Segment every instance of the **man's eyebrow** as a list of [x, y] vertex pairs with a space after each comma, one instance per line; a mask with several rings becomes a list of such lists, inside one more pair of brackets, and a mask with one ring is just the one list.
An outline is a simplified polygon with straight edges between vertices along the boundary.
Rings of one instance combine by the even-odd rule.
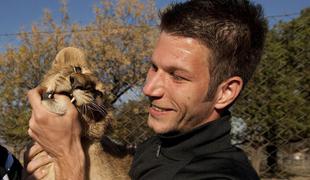
[[[174, 65], [165, 65], [162, 67], [161, 68], [168, 72], [172, 72], [179, 71], [186, 74], [187, 75], [192, 76], [192, 72], [182, 66], [178, 65], [180, 66]], [[158, 68], [158, 66], [153, 58], [153, 56], [150, 60], [150, 65]]]
[[[167, 71], [181, 71], [187, 73], [191, 73], [190, 71], [181, 66], [171, 65], [164, 65], [162, 68]], [[153, 58], [151, 58], [150, 63], [150, 65], [157, 67], [158, 67], [158, 66]]]
[[181, 71], [188, 72], [188, 73], [190, 72], [186, 69], [182, 67], [176, 66], [166, 66], [165, 69], [172, 71]]
[[190, 78], [190, 77], [194, 76], [193, 72], [190, 72], [189, 70], [179, 66], [168, 66], [164, 67], [164, 71], [165, 69], [166, 71], [171, 73], [172, 72], [179, 72], [186, 76]]

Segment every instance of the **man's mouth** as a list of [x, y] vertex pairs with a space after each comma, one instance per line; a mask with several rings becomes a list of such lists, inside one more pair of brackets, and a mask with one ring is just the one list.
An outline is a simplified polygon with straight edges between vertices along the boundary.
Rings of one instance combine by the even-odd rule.
[[150, 107], [151, 108], [156, 111], [161, 112], [169, 111], [173, 109], [167, 108], [165, 108], [157, 106], [153, 104], [151, 104]]

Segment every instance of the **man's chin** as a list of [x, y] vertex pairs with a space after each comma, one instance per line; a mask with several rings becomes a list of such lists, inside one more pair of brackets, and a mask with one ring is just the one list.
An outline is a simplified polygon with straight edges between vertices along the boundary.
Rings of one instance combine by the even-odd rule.
[[149, 117], [147, 123], [150, 128], [157, 134], [163, 134], [168, 132], [171, 131], [171, 127], [170, 129], [169, 126], [165, 125], [164, 124], [159, 122], [158, 120], [154, 119], [151, 117]]

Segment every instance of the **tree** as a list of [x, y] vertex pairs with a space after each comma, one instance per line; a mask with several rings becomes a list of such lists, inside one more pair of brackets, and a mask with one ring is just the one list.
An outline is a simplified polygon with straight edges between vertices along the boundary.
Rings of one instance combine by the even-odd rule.
[[250, 145], [256, 149], [260, 147], [266, 150], [268, 157], [267, 161], [268, 171], [274, 173], [277, 169], [277, 158], [278, 148], [283, 145], [292, 141], [296, 141], [310, 137], [310, 120], [308, 116], [310, 114], [309, 95], [310, 76], [309, 65], [309, 53], [310, 45], [309, 41], [310, 27], [310, 8], [303, 10], [299, 17], [288, 22], [280, 22], [271, 29], [267, 36], [265, 51], [260, 65], [252, 80], [245, 89], [242, 96], [234, 108], [234, 112], [247, 121], [250, 134], [249, 139]]
[[22, 148], [29, 139], [26, 132], [28, 121], [30, 117], [30, 109], [26, 99], [26, 92], [31, 88], [37, 86], [59, 50], [67, 46], [73, 46], [78, 47], [86, 51], [90, 63], [97, 73], [100, 78], [105, 84], [107, 95], [105, 100], [107, 108], [113, 109], [112, 105], [125, 93], [132, 88], [142, 83], [147, 70], [147, 64], [157, 32], [154, 27], [157, 21], [154, 0], [140, 1], [142, 0], [102, 0], [99, 5], [94, 6], [95, 19], [87, 25], [81, 25], [75, 22], [71, 25], [66, 1], [61, 1], [61, 8], [62, 18], [59, 23], [53, 19], [51, 13], [46, 9], [44, 15], [42, 22], [33, 24], [31, 32], [19, 32], [20, 44], [15, 48], [9, 48], [0, 55], [0, 103], [0, 122], [2, 125], [0, 131], [0, 137], [3, 137], [8, 145]]

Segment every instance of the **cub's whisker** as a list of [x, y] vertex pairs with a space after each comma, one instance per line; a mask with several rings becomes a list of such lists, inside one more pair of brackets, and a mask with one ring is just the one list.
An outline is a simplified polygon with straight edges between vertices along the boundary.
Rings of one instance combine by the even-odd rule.
[[86, 111], [87, 109], [89, 113], [90, 111], [89, 115], [90, 113], [90, 117], [93, 121], [95, 118], [93, 111], [94, 113], [94, 111], [95, 110], [88, 105], [84, 105], [86, 106]]
[[108, 114], [106, 110], [102, 107], [101, 106], [96, 104], [92, 102], [90, 105], [91, 106], [93, 110], [95, 110], [99, 112], [103, 115], [107, 115]]
[[107, 108], [103, 105], [99, 105], [93, 102], [90, 103], [94, 106], [94, 107], [99, 109], [104, 112], [107, 113], [107, 109], [106, 111]]

